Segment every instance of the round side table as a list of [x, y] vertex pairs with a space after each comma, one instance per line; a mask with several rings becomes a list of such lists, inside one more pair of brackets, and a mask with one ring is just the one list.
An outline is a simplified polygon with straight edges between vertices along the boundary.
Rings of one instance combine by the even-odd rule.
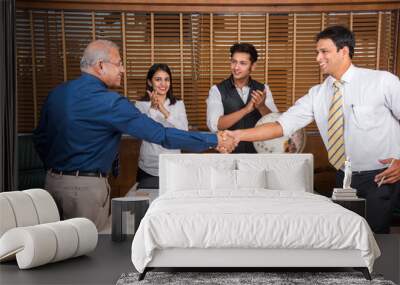
[[[125, 197], [113, 198], [111, 202], [112, 226], [112, 241], [122, 241], [126, 239], [127, 233], [128, 224], [132, 223], [132, 221], [127, 221], [128, 217], [133, 217], [134, 229], [133, 235], [137, 229], [149, 206], [149, 198], [145, 196], [131, 196], [129, 197]], [[132, 216], [128, 214], [133, 214]]]

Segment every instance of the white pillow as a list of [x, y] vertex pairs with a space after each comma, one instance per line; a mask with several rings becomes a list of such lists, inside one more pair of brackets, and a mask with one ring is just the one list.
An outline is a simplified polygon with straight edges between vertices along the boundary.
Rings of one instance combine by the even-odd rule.
[[212, 189], [218, 191], [224, 190], [228, 190], [232, 191], [244, 188], [267, 188], [267, 179], [265, 170], [238, 170], [218, 169], [212, 168], [211, 173], [212, 180], [211, 178]]
[[267, 188], [267, 172], [264, 168], [263, 170], [236, 170], [237, 180], [237, 188]]
[[207, 159], [207, 156], [204, 156], [204, 159], [192, 159], [188, 156], [182, 155], [180, 159], [168, 162], [166, 166], [168, 169], [168, 175], [165, 180], [166, 189], [169, 191], [202, 190], [212, 190], [211, 177], [213, 168], [222, 170], [223, 171], [235, 169], [236, 161], [232, 159]]
[[298, 167], [293, 169], [288, 173], [283, 172], [278, 169], [272, 169], [268, 170], [267, 174], [268, 188], [271, 189], [277, 190], [298, 191], [302, 191], [306, 192], [308, 183], [307, 182], [307, 178], [304, 174], [302, 167]]
[[256, 170], [265, 169], [266, 171], [267, 189], [295, 191], [307, 191], [310, 184], [308, 174], [308, 169], [309, 165], [303, 160], [284, 159], [274, 160], [252, 159], [238, 159], [238, 170]]
[[210, 167], [196, 166], [181, 165], [173, 163], [169, 163], [169, 175], [167, 179], [167, 188], [170, 191], [180, 191], [200, 189], [211, 189]]
[[236, 170], [226, 169], [220, 169], [212, 168], [211, 171], [211, 181], [212, 187], [211, 185], [212, 190], [236, 190], [237, 187]]

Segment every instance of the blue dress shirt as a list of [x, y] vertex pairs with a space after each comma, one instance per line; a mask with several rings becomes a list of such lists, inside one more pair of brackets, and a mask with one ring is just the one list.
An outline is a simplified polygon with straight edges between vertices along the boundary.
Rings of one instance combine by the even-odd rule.
[[39, 125], [34, 131], [34, 141], [36, 149], [46, 168], [50, 168], [65, 171], [97, 171], [108, 173], [118, 150], [121, 135], [125, 133], [137, 138], [161, 145], [166, 148], [175, 149], [183, 149], [193, 151], [201, 151], [217, 145], [217, 138], [215, 134], [194, 132], [188, 132], [172, 128], [165, 128], [161, 125], [140, 112], [129, 100], [115, 92], [109, 91], [107, 87], [100, 79], [84, 72], [79, 78], [63, 83], [50, 92], [42, 109]]

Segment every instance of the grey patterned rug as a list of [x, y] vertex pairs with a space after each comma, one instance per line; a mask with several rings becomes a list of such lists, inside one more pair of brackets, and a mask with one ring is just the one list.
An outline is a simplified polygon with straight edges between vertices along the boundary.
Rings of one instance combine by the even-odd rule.
[[173, 285], [199, 284], [226, 285], [244, 285], [249, 284], [253, 285], [257, 284], [280, 285], [314, 284], [343, 285], [349, 284], [354, 285], [363, 284], [396, 285], [392, 281], [384, 280], [382, 276], [372, 275], [373, 281], [366, 280], [361, 272], [154, 272], [152, 271], [147, 273], [144, 280], [138, 281], [139, 273], [134, 273], [122, 274], [115, 285], [140, 285], [153, 284], [162, 285], [166, 284]]

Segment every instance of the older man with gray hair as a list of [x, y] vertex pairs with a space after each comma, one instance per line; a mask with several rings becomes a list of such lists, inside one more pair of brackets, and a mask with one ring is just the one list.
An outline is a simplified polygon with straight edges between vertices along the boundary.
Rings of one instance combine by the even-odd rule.
[[165, 128], [142, 113], [124, 97], [113, 91], [108, 90], [108, 87], [120, 87], [122, 75], [125, 71], [117, 45], [107, 40], [97, 40], [92, 42], [86, 47], [81, 62], [82, 75], [76, 79], [61, 84], [50, 92], [42, 108], [40, 122], [34, 132], [34, 141], [36, 149], [48, 171], [46, 178], [46, 188], [54, 198], [64, 219], [75, 217], [87, 217], [95, 223], [98, 229], [102, 229], [108, 219], [110, 188], [107, 177], [119, 146], [121, 135], [125, 133], [137, 138], [161, 145], [166, 148], [183, 149], [193, 151], [200, 151], [215, 147], [220, 151], [228, 152], [232, 151], [235, 145], [232, 139], [221, 134], [210, 134], [184, 131], [171, 128]]

